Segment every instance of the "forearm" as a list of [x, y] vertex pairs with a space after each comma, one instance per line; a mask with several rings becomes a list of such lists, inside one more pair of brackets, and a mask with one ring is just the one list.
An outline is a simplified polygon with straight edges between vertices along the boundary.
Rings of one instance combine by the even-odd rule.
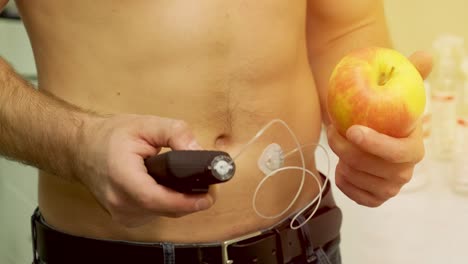
[[15, 73], [13, 69], [0, 58], [0, 154], [8, 158], [20, 161], [51, 173], [72, 179], [73, 162], [78, 154], [83, 128], [92, 115], [80, 109], [65, 102], [37, 90]]
[[354, 49], [367, 46], [372, 46], [391, 47], [392, 45], [384, 14], [383, 1], [367, 0], [355, 1], [321, 0], [321, 1], [311, 1], [319, 6], [315, 6], [311, 5], [309, 0], [307, 28], [309, 60], [319, 94], [322, 108], [323, 120], [325, 124], [329, 123], [328, 116], [326, 110], [326, 102], [327, 88], [330, 76], [335, 66], [341, 58]]

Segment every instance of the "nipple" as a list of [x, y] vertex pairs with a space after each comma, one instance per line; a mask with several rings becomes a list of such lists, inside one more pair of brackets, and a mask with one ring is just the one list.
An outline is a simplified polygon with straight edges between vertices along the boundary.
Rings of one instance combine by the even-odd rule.
[[276, 143], [272, 143], [266, 147], [261, 155], [258, 160], [258, 166], [261, 171], [266, 175], [267, 175], [276, 170], [280, 168], [284, 165], [284, 154], [282, 149], [280, 145]]

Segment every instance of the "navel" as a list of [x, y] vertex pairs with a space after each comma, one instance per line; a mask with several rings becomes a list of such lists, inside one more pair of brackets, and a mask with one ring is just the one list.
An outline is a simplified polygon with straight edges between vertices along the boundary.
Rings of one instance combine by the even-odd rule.
[[225, 150], [229, 145], [231, 139], [229, 135], [225, 134], [221, 134], [217, 137], [216, 138], [214, 144], [215, 148], [221, 150]]

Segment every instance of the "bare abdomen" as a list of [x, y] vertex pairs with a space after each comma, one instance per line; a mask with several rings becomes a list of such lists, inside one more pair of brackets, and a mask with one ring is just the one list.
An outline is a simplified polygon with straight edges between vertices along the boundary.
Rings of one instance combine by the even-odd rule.
[[[43, 1], [39, 4], [20, 5], [35, 53], [39, 74], [39, 87], [79, 106], [106, 113], [122, 113], [149, 114], [184, 120], [191, 126], [197, 139], [205, 149], [221, 149], [234, 155], [270, 120], [278, 118], [287, 122], [302, 144], [317, 142], [321, 121], [318, 100], [308, 63], [305, 45], [305, 1], [286, 2], [265, 0], [261, 1], [225, 1], [224, 6], [217, 1], [207, 1], [194, 7], [182, 8], [182, 4], [163, 4], [158, 1], [139, 1], [131, 6], [121, 6], [113, 1], [83, 2], [71, 9], [71, 1]], [[127, 229], [113, 222], [84, 187], [74, 183], [65, 183], [56, 177], [41, 173], [39, 191], [39, 203], [46, 220], [55, 227], [74, 234], [94, 237], [146, 241], [168, 241], [197, 242], [221, 240], [270, 225], [281, 219], [267, 220], [258, 217], [252, 209], [253, 192], [263, 176], [257, 166], [257, 159], [267, 145], [275, 141], [289, 151], [294, 147], [293, 141], [284, 128], [274, 125], [236, 161], [238, 169], [233, 181], [217, 186], [217, 202], [211, 209], [177, 219], [156, 218], [151, 224], [137, 228]], [[258, 206], [265, 214], [274, 214], [283, 210], [295, 194], [300, 181], [300, 172], [284, 172], [269, 180], [259, 194]], [[317, 193], [313, 179], [308, 178], [303, 194], [292, 210], [301, 207]], [[307, 148], [307, 168], [314, 170], [313, 148]], [[298, 157], [294, 156], [287, 161], [291, 165], [298, 165]], [[104, 3], [114, 6], [110, 10]], [[93, 6], [90, 13], [87, 4]], [[135, 17], [127, 16], [133, 12]]]

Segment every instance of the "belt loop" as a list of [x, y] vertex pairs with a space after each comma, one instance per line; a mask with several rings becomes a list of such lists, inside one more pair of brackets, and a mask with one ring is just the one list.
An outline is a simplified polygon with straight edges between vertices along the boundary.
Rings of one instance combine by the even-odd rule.
[[275, 252], [278, 264], [279, 263], [283, 263], [285, 262], [284, 258], [284, 254], [283, 254], [281, 237], [280, 232], [278, 229], [279, 228], [274, 228], [273, 230], [275, 234], [276, 240], [276, 252]]
[[[302, 241], [304, 245], [307, 263], [311, 263], [317, 259], [317, 255], [315, 254], [314, 247], [311, 240], [311, 233], [308, 225], [304, 224], [300, 229], [301, 230], [300, 234], [301, 234]], [[300, 224], [301, 224], [306, 220], [304, 215], [299, 215], [296, 219], [299, 223]]]
[[39, 208], [37, 207], [31, 217], [31, 230], [32, 240], [33, 260], [33, 264], [38, 264], [40, 263], [38, 258], [37, 247], [37, 237], [36, 222], [39, 218], [40, 217]]
[[164, 264], [175, 264], [175, 249], [174, 244], [170, 243], [162, 243], [164, 259]]

